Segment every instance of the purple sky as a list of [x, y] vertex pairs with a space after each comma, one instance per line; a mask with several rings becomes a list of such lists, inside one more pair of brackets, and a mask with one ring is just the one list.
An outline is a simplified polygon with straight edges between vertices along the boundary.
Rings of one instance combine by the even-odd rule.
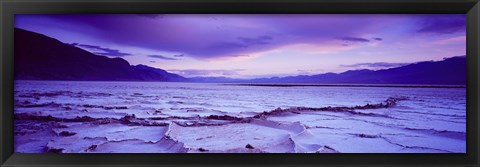
[[15, 26], [49, 36], [100, 55], [124, 58], [133, 65], [143, 64], [159, 68], [189, 77], [196, 76], [222, 76], [238, 78], [246, 78], [272, 76], [304, 75], [360, 69], [381, 69], [395, 67], [418, 61], [441, 60], [446, 57], [466, 55], [465, 15], [385, 15], [321, 15], [216, 15], [142, 15], [130, 14], [128, 15], [15, 15]]

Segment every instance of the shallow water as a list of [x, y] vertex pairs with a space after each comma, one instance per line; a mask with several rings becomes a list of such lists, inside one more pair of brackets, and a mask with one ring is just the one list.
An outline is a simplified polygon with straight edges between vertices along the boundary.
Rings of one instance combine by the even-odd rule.
[[[15, 142], [15, 152], [149, 152], [153, 153], [166, 152], [357, 152], [378, 152], [410, 153], [426, 152], [433, 153], [466, 152], [465, 133], [466, 88], [349, 87], [315, 86], [282, 87], [248, 86], [208, 83], [138, 82], [90, 82], [58, 81], [15, 81], [15, 88]], [[355, 109], [351, 112], [327, 111], [318, 111], [311, 109], [291, 110], [278, 114], [273, 114], [260, 118], [254, 118], [255, 115], [277, 109], [294, 109], [300, 107], [314, 108], [363, 106], [369, 104], [384, 104], [387, 99], [394, 97], [406, 97], [394, 106], [365, 109]], [[50, 116], [57, 119], [42, 119], [27, 116]], [[208, 117], [213, 116], [230, 116], [228, 117]], [[239, 141], [231, 144], [232, 140]]]

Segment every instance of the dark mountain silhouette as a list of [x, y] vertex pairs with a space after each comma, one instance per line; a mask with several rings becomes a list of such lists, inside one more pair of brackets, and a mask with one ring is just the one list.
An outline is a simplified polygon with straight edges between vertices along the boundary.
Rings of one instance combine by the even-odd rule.
[[448, 58], [441, 61], [436, 61], [420, 62], [400, 67], [374, 71], [365, 69], [361, 70], [352, 70], [337, 74], [333, 73], [329, 73], [314, 75], [305, 75], [282, 77], [262, 78], [246, 80], [226, 78], [195, 78], [195, 81], [200, 82], [226, 82], [249, 83], [308, 83], [331, 84], [401, 84], [424, 85], [466, 85], [466, 56], [458, 56], [456, 57]]
[[68, 44], [63, 43], [57, 40], [37, 33], [15, 28], [14, 41], [15, 65], [14, 63], [15, 79], [46, 80], [80, 80], [103, 81], [187, 81], [187, 79], [179, 75], [169, 73], [163, 70], [142, 65], [132, 66], [125, 60], [121, 58], [110, 58], [93, 54], [84, 50]]
[[140, 76], [142, 80], [148, 80], [167, 81], [187, 81], [189, 80], [179, 75], [170, 73], [162, 69], [150, 67], [151, 66], [141, 65], [137, 65], [135, 66], [131, 66], [139, 72], [141, 72], [142, 75]]

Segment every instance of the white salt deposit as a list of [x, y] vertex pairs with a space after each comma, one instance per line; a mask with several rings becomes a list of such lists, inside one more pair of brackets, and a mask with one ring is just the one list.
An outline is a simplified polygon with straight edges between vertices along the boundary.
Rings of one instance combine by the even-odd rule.
[[[28, 153], [48, 152], [65, 153], [167, 153], [184, 152], [207, 153], [225, 152], [248, 153], [377, 153], [464, 153], [466, 149], [466, 125], [465, 121], [466, 99], [466, 88], [417, 88], [343, 87], [263, 87], [202, 83], [103, 82], [17, 81], [16, 80], [15, 97], [15, 152]], [[395, 105], [388, 106], [386, 100], [401, 96], [395, 101]]]

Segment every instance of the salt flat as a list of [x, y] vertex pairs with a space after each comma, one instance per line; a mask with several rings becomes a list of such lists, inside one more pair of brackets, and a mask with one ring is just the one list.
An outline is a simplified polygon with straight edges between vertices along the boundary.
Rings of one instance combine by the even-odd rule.
[[466, 151], [466, 116], [466, 88], [370, 87], [301, 87], [284, 87], [252, 86], [206, 83], [119, 82], [16, 81], [15, 98], [15, 151], [26, 153], [48, 152], [63, 153], [173, 153], [178, 152], [201, 153], [224, 152], [255, 153], [406, 153], [462, 153]]

